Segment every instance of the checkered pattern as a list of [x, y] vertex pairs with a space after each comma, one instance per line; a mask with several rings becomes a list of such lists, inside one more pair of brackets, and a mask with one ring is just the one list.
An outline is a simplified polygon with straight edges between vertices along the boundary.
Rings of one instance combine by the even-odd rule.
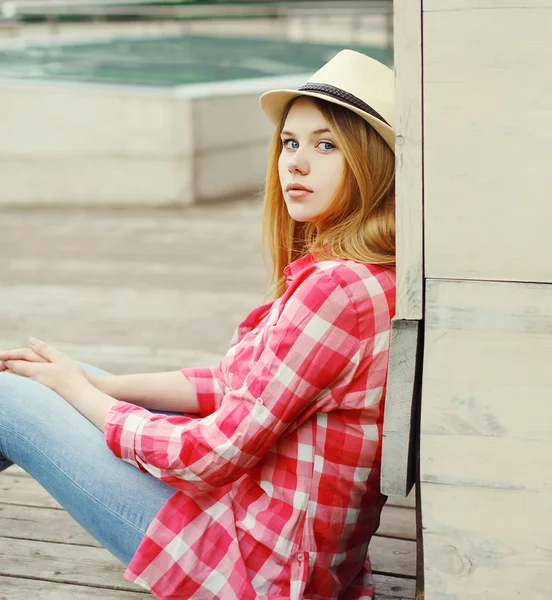
[[105, 426], [106, 442], [115, 455], [175, 487], [175, 493], [153, 521], [124, 576], [145, 587], [160, 599], [235, 600], [308, 598], [313, 600], [373, 598], [373, 581], [366, 547], [377, 528], [384, 499], [379, 488], [382, 424], [391, 323], [395, 308], [395, 275], [394, 270], [342, 260], [315, 262], [308, 254], [286, 268], [287, 291], [280, 299], [254, 310], [237, 329], [229, 351], [217, 368], [181, 370], [197, 389], [202, 418], [157, 415], [125, 402], [117, 402], [108, 413]]

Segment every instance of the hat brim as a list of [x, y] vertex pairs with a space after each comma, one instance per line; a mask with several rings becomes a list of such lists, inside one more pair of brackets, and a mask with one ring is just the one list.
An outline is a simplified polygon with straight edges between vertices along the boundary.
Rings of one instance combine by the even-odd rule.
[[321, 99], [344, 107], [357, 114], [372, 126], [386, 142], [393, 152], [395, 152], [395, 132], [393, 128], [372, 115], [345, 102], [327, 95], [315, 92], [286, 89], [282, 89], [267, 92], [261, 95], [260, 100], [260, 106], [274, 124], [278, 125], [284, 110], [288, 103], [293, 99], [302, 96], [308, 96]]

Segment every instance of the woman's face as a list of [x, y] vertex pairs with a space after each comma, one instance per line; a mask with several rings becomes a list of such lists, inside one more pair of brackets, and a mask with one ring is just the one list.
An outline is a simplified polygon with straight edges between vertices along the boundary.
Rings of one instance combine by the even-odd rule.
[[307, 97], [300, 97], [292, 106], [287, 117], [281, 134], [282, 148], [279, 160], [279, 178], [288, 211], [292, 219], [299, 222], [311, 221], [325, 210], [335, 195], [342, 178], [344, 167], [344, 156], [338, 147], [325, 119], [313, 100]]

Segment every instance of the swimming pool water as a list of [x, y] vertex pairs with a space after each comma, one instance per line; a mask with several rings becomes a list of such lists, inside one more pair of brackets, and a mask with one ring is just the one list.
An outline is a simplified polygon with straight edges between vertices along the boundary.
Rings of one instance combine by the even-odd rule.
[[[24, 48], [0, 48], [0, 78], [14, 78], [73, 81], [167, 87], [191, 83], [202, 83], [308, 72], [316, 70], [345, 46], [341, 44], [328, 44], [268, 39], [221, 37], [190, 34], [169, 37], [120, 39], [74, 43], [31, 45]], [[362, 52], [390, 65], [392, 59], [387, 49], [348, 43], [346, 47]]]

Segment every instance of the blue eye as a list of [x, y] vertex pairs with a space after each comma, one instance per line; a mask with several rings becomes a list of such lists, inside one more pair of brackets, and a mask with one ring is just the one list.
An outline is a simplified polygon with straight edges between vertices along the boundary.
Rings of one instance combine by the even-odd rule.
[[329, 151], [335, 148], [335, 145], [329, 142], [325, 141], [321, 142], [321, 143], [325, 151]]
[[[296, 149], [300, 146], [299, 145], [296, 141], [291, 138], [287, 138], [287, 139], [282, 140], [282, 144], [284, 148], [289, 149]], [[295, 146], [289, 146], [289, 143], [295, 144]]]

